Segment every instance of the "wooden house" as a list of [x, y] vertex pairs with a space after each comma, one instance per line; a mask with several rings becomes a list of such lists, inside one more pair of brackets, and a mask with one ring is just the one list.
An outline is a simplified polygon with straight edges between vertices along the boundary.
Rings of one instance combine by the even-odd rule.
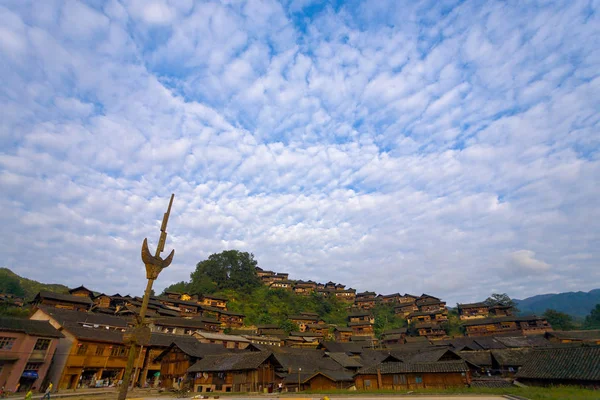
[[340, 300], [347, 302], [354, 302], [355, 300], [356, 294], [356, 290], [351, 288], [349, 289], [340, 289], [338, 290], [336, 286], [336, 290], [334, 293], [335, 297], [339, 299]]
[[93, 302], [89, 297], [83, 296], [77, 296], [69, 294], [63, 294], [46, 291], [40, 291], [33, 300], [32, 304], [38, 307], [42, 305], [71, 310], [86, 311], [92, 308]]
[[324, 289], [335, 290], [337, 285], [337, 284], [331, 281], [329, 281], [324, 285]]
[[195, 392], [257, 392], [269, 387], [273, 389], [280, 380], [276, 375], [276, 370], [282, 367], [270, 351], [253, 351], [220, 355], [206, 356], [186, 370], [193, 380], [193, 388]]
[[169, 347], [162, 351], [155, 361], [160, 363], [160, 374], [161, 386], [168, 389], [176, 387], [178, 382], [183, 381], [190, 381], [188, 374], [188, 369], [198, 361], [210, 355], [223, 355], [231, 351], [221, 345], [200, 343], [192, 337], [184, 338], [174, 340]]
[[420, 311], [417, 305], [413, 303], [406, 303], [402, 304], [401, 302], [401, 304], [395, 307], [394, 310], [395, 314], [400, 316], [403, 318], [405, 318], [412, 313]]
[[446, 310], [446, 304], [445, 302], [435, 298], [427, 298], [415, 303], [418, 307], [420, 311], [425, 312], [429, 312], [442, 310]]
[[462, 320], [467, 320], [481, 318], [487, 318], [489, 314], [489, 307], [486, 303], [481, 302], [477, 303], [472, 303], [458, 304], [457, 306], [459, 318]]
[[376, 304], [376, 302], [375, 298], [356, 298], [354, 301], [354, 306], [359, 309], [364, 310], [369, 310], [375, 308]]
[[375, 321], [373, 315], [367, 312], [355, 312], [348, 314], [348, 326], [353, 330], [353, 336], [374, 336], [374, 323]]
[[446, 337], [446, 332], [443, 328], [439, 323], [431, 322], [426, 322], [420, 323], [415, 324], [415, 328], [420, 336], [425, 337], [429, 339], [435, 339], [442, 338]]
[[95, 307], [97, 308], [106, 309], [111, 309], [111, 307], [114, 313], [114, 309], [112, 306], [112, 301], [111, 297], [103, 293], [93, 297], [93, 302]]
[[541, 386], [570, 385], [597, 389], [600, 385], [600, 370], [599, 366], [600, 354], [600, 346], [592, 346], [588, 347], [569, 347], [538, 349], [534, 349], [526, 359], [516, 375], [517, 381], [529, 385]]
[[75, 296], [85, 297], [91, 299], [95, 296], [93, 292], [82, 285], [82, 286], [77, 287], [69, 290], [69, 294]]
[[242, 335], [247, 339], [253, 344], [272, 346], [276, 347], [280, 347], [284, 345], [284, 341], [282, 338], [274, 336], [268, 336], [246, 335]]
[[402, 344], [405, 343], [405, 338], [407, 335], [407, 328], [400, 328], [394, 329], [382, 332], [381, 337], [381, 343], [387, 346], [388, 345]]
[[257, 325], [257, 334], [260, 336], [275, 336], [279, 337], [283, 336], [287, 336], [286, 331], [282, 330], [280, 326], [276, 324], [266, 324], [262, 325]]
[[413, 295], [406, 293], [404, 295], [400, 296], [398, 300], [402, 304], [415, 303], [418, 296]]
[[207, 306], [214, 307], [225, 310], [227, 310], [227, 301], [228, 301], [227, 297], [223, 296], [215, 295], [203, 295], [200, 304]]
[[293, 290], [295, 294], [308, 296], [316, 290], [316, 283], [314, 282], [307, 282], [297, 281], [293, 286]]
[[496, 304], [489, 307], [489, 312], [490, 316], [495, 317], [513, 316], [513, 307], [508, 305], [498, 304]]
[[334, 328], [334, 337], [336, 341], [341, 342], [349, 342], [351, 337], [353, 336], [353, 329], [349, 327], [338, 327]]
[[377, 297], [380, 302], [384, 304], [389, 304], [398, 303], [401, 297], [402, 296], [398, 293], [393, 293], [395, 294], [384, 295], [380, 295]]
[[190, 335], [196, 331], [211, 332], [220, 332], [221, 323], [215, 320], [203, 317], [195, 318], [167, 317], [158, 317], [150, 320], [149, 326], [153, 333], [154, 332], [181, 335]]
[[422, 295], [418, 297], [415, 301], [415, 303], [419, 306], [424, 303], [434, 301], [440, 301], [440, 299], [434, 296], [433, 296], [423, 293]]
[[298, 326], [300, 332], [304, 332], [307, 331], [307, 325], [313, 324], [317, 324], [320, 320], [318, 315], [310, 314], [309, 315], [305, 314], [298, 315], [290, 315], [288, 318], [290, 321]]
[[551, 331], [546, 333], [545, 336], [551, 343], [572, 343], [590, 345], [600, 345], [600, 330], [573, 330], [571, 331]]
[[376, 297], [376, 293], [375, 292], [365, 291], [366, 292], [361, 292], [356, 294], [356, 299], [373, 299], [373, 301]]
[[326, 339], [329, 339], [331, 335], [330, 332], [330, 325], [323, 323], [319, 323], [315, 324], [307, 324], [306, 327], [306, 332], [314, 333], [319, 335]]
[[290, 291], [294, 290], [293, 289], [293, 282], [286, 280], [279, 280], [272, 282], [269, 286], [270, 289], [280, 289]]
[[434, 322], [438, 322], [436, 323], [447, 321], [448, 317], [447, 316], [448, 314], [446, 310], [437, 310], [435, 311], [424, 312], [418, 311], [420, 312], [414, 312], [408, 315], [406, 318], [409, 324], [411, 323]]
[[287, 273], [275, 273], [271, 278], [272, 282], [278, 282], [289, 281], [289, 274]]
[[552, 331], [552, 327], [544, 318], [535, 316], [523, 316], [521, 317], [507, 317], [485, 318], [465, 321], [462, 325], [465, 327], [467, 336], [489, 336], [508, 333], [520, 333], [525, 335], [536, 334], [543, 334]]
[[195, 338], [201, 343], [217, 344], [229, 349], [245, 349], [251, 342], [247, 339], [241, 336], [216, 333], [202, 332], [197, 331], [191, 335]]
[[355, 385], [358, 390], [397, 390], [401, 391], [430, 388], [443, 389], [455, 387], [465, 387], [470, 384], [471, 377], [469, 369], [467, 365], [463, 360], [457, 361], [423, 362], [419, 363], [395, 362], [385, 362], [361, 369], [355, 376]]
[[223, 310], [220, 314], [218, 319], [221, 323], [222, 328], [238, 328], [243, 326], [244, 322], [245, 314], [231, 311], [227, 311]]

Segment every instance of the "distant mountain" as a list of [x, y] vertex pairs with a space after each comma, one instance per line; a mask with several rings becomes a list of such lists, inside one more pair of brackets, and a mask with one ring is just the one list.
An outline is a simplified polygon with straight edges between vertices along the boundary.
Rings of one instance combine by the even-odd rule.
[[548, 294], [538, 295], [521, 300], [514, 299], [522, 314], [542, 314], [547, 309], [553, 309], [557, 311], [563, 312], [576, 317], [583, 317], [587, 316], [596, 304], [600, 304], [600, 289], [595, 289], [588, 292], [569, 292], [554, 294]]
[[12, 294], [18, 296], [22, 296], [27, 300], [32, 300], [38, 292], [43, 290], [56, 292], [59, 293], [68, 293], [69, 288], [67, 286], [59, 284], [47, 284], [21, 277], [9, 269], [7, 268], [0, 268], [0, 292]]

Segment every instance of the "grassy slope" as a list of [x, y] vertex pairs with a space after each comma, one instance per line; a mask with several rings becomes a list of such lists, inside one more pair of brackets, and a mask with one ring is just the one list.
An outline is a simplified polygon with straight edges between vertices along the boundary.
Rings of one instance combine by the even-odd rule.
[[24, 278], [16, 274], [8, 268], [0, 268], [0, 280], [4, 277], [13, 277], [18, 279], [21, 286], [25, 292], [25, 297], [27, 301], [33, 299], [38, 292], [44, 290], [56, 292], [61, 293], [68, 293], [69, 288], [67, 286], [59, 284], [47, 284], [26, 278]]

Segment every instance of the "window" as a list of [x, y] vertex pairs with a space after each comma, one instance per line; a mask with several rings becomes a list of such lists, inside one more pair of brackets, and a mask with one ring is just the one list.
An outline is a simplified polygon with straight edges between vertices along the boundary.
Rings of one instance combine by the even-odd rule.
[[12, 337], [0, 337], [0, 349], [3, 350], [11, 350], [15, 342], [16, 338]]
[[416, 375], [415, 378], [415, 383], [423, 383], [422, 376], [420, 375]]
[[32, 371], [36, 371], [39, 369], [40, 363], [27, 363], [24, 369], [25, 370]]
[[122, 346], [113, 346], [113, 348], [111, 350], [111, 356], [118, 357], [122, 357], [126, 355], [126, 349]]
[[371, 385], [371, 381], [369, 380], [364, 380], [364, 384], [365, 388], [369, 388]]
[[95, 354], [98, 356], [102, 356], [104, 352], [105, 347], [103, 346], [98, 346], [97, 345]]
[[406, 376], [404, 375], [393, 375], [393, 384], [395, 385], [402, 384], [406, 384]]
[[51, 339], [38, 339], [34, 347], [34, 350], [47, 350], [50, 344]]
[[87, 351], [88, 348], [87, 344], [78, 344], [77, 355], [85, 355]]

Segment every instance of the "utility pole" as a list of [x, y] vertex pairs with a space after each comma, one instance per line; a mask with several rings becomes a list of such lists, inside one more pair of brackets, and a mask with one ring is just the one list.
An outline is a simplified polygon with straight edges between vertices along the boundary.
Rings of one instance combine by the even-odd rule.
[[141, 257], [146, 269], [146, 277], [148, 281], [139, 315], [136, 319], [135, 326], [131, 331], [124, 335], [125, 342], [130, 344], [129, 353], [123, 380], [118, 395], [117, 400], [126, 400], [136, 355], [136, 350], [139, 345], [147, 345], [150, 339], [151, 333], [145, 321], [145, 317], [153, 284], [162, 270], [170, 265], [174, 256], [174, 250], [172, 250], [168, 257], [164, 260], [159, 256], [164, 250], [167, 234], [166, 229], [174, 197], [172, 193], [167, 211], [163, 216], [159, 240], [154, 257], [149, 251], [147, 242], [147, 238], [144, 239], [141, 251]]

